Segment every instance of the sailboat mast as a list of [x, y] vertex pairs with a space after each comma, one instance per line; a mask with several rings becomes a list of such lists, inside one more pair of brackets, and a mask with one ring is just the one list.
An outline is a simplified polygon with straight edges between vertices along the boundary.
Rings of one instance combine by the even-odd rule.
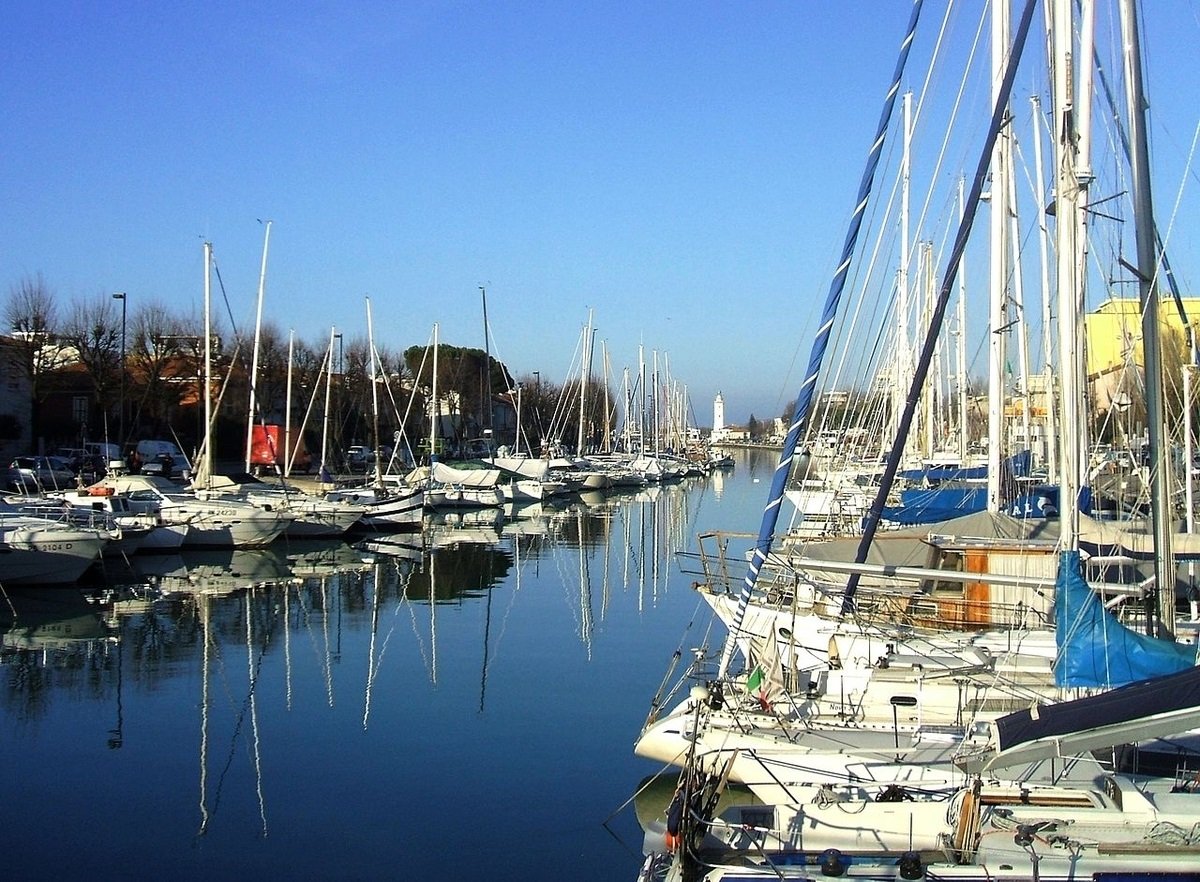
[[336, 327], [331, 327], [330, 340], [325, 363], [326, 371], [326, 384], [324, 410], [324, 417], [322, 424], [321, 467], [320, 473], [322, 481], [326, 479], [328, 459], [328, 433], [331, 399], [333, 369], [333, 348], [336, 335]]
[[579, 422], [577, 433], [576, 456], [581, 458], [584, 454], [586, 403], [589, 376], [591, 369], [592, 337], [593, 333], [592, 324], [592, 313], [589, 309], [588, 323], [584, 330], [581, 374]]
[[[483, 419], [483, 434], [490, 447], [493, 439], [493, 421], [491, 391], [491, 362], [489, 340], [489, 329], [487, 313], [486, 291], [484, 286], [479, 286], [482, 302], [482, 315], [483, 321], [485, 364], [484, 362], [481, 395], [481, 415]], [[489, 448], [489, 452], [494, 458], [494, 451]]]
[[[968, 403], [968, 389], [966, 359], [966, 288], [965, 273], [958, 273], [958, 295], [956, 312], [957, 320], [957, 338], [955, 346], [958, 437], [958, 447], [960, 466], [966, 467], [969, 448]], [[959, 221], [961, 225], [965, 212], [965, 180], [960, 176], [958, 187]]]
[[1136, 8], [1130, 0], [1122, 0], [1120, 5], [1125, 51], [1125, 74], [1127, 86], [1128, 121], [1131, 144], [1131, 185], [1136, 222], [1137, 272], [1141, 307], [1147, 417], [1151, 471], [1151, 504], [1155, 550], [1155, 571], [1158, 600], [1158, 626], [1160, 636], [1174, 636], [1175, 571], [1171, 545], [1171, 525], [1164, 409], [1162, 399], [1162, 363], [1158, 300], [1156, 286], [1159, 264], [1153, 218], [1153, 211], [1140, 51]]
[[440, 406], [438, 400], [438, 355], [439, 345], [438, 338], [439, 328], [436, 322], [433, 327], [433, 345], [430, 420], [430, 433], [429, 458], [431, 467], [436, 458], [438, 431], [438, 424], [440, 416]]
[[770, 551], [785, 489], [801, 434], [808, 419], [817, 383], [857, 245], [893, 111], [924, 0], [914, 0], [908, 25], [901, 43], [893, 75], [884, 99], [879, 120], [860, 180], [852, 215], [844, 240], [838, 264], [828, 290], [804, 377], [780, 455], [773, 474], [768, 498], [764, 508], [759, 530], [727, 639], [723, 647], [717, 674], [722, 678], [727, 674], [748, 604], [757, 582], [759, 571]]
[[204, 342], [203, 346], [204, 356], [204, 409], [205, 415], [202, 447], [203, 455], [201, 466], [201, 474], [205, 483], [210, 484], [212, 455], [211, 449], [212, 425], [211, 376], [211, 286], [212, 244], [206, 240], [204, 247], [205, 272], [204, 279]]
[[249, 472], [251, 465], [253, 428], [256, 414], [256, 388], [259, 363], [261, 328], [269, 239], [272, 221], [268, 220], [265, 225], [265, 230], [258, 291], [253, 351], [249, 387], [249, 397], [245, 454], [245, 470]]
[[292, 328], [289, 333], [287, 380], [285, 411], [285, 418], [283, 432], [285, 457], [283, 471], [285, 477], [290, 477], [290, 473], [294, 454], [291, 436], [291, 427], [292, 423], [291, 414], [292, 409], [293, 367], [295, 340], [295, 332]]
[[891, 407], [891, 437], [894, 443], [904, 443], [897, 433], [906, 391], [911, 383], [911, 370], [909, 354], [910, 272], [912, 247], [910, 242], [909, 211], [912, 126], [912, 92], [905, 92], [902, 102], [903, 126], [901, 176], [900, 247], [900, 261], [898, 273], [896, 372], [893, 385]]
[[379, 442], [379, 418], [378, 391], [380, 368], [373, 336], [373, 318], [370, 298], [366, 297], [366, 305], [369, 349], [370, 349], [370, 373], [372, 392], [372, 419], [373, 435], [375, 483], [377, 487], [382, 486], [382, 467]]
[[1060, 370], [1062, 405], [1062, 423], [1060, 455], [1060, 541], [1065, 550], [1077, 548], [1079, 527], [1078, 504], [1083, 478], [1084, 453], [1079, 430], [1082, 403], [1081, 382], [1072, 354], [1080, 348], [1078, 338], [1082, 322], [1083, 280], [1078, 274], [1081, 267], [1077, 259], [1080, 204], [1080, 189], [1076, 169], [1076, 152], [1078, 144], [1075, 127], [1074, 65], [1072, 0], [1055, 0], [1053, 21], [1055, 122], [1055, 200]]
[[[1007, 256], [1006, 251], [1009, 132], [1008, 115], [1005, 108], [1002, 126], [992, 152], [990, 205], [989, 284], [990, 311], [989, 330], [989, 387], [987, 485], [987, 511], [996, 512], [1000, 509], [1003, 418], [1006, 393], [1005, 377], [1006, 303]], [[993, 2], [992, 7], [992, 99], [997, 104], [1001, 95], [1001, 84], [1010, 49], [1010, 24], [1008, 2]]]
[[[1053, 328], [1049, 266], [1048, 228], [1045, 211], [1038, 211], [1039, 255], [1042, 307], [1043, 395], [1045, 411], [1043, 422], [1043, 436], [1045, 443], [1045, 462], [1049, 482], [1053, 484], [1057, 482], [1059, 471], [1057, 446], [1056, 415], [1057, 411], [1053, 364]], [[1042, 115], [1039, 97], [1031, 96], [1034, 138], [1033, 143], [1036, 180], [1036, 204], [1043, 205], [1046, 192], [1044, 166], [1042, 152]]]

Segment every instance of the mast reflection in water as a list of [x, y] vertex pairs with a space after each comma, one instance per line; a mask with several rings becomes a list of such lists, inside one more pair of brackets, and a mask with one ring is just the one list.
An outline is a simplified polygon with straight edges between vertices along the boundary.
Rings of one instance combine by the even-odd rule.
[[25, 878], [271, 878], [632, 879], [641, 861], [641, 832], [631, 811], [618, 811], [648, 767], [631, 750], [664, 661], [688, 620], [708, 625], [673, 554], [693, 547], [696, 532], [752, 523], [762, 500], [750, 476], [772, 469], [769, 451], [761, 465], [744, 454], [733, 473], [551, 506], [441, 518], [419, 534], [377, 537], [351, 545], [338, 541], [277, 543], [263, 550], [132, 557], [129, 567], [108, 559], [106, 572], [80, 588], [0, 592], [0, 721], [3, 727], [8, 808], [0, 837], [9, 864]]

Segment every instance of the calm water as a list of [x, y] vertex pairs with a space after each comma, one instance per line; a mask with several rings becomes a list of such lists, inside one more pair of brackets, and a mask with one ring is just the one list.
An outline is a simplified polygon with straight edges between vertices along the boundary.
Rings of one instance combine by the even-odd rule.
[[201, 878], [631, 880], [641, 861], [641, 832], [629, 800], [641, 779], [659, 769], [632, 755], [632, 745], [673, 651], [701, 644], [710, 619], [674, 556], [706, 529], [756, 530], [777, 453], [743, 451], [731, 472], [503, 523], [443, 523], [410, 546], [357, 548], [338, 543], [280, 545], [266, 551], [148, 558], [86, 590], [11, 593], [0, 601], [4, 807], [0, 838], [6, 865], [25, 879]]

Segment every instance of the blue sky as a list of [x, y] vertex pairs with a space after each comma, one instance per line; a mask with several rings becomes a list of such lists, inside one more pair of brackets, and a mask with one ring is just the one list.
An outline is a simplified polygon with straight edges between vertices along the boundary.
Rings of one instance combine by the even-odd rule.
[[[366, 335], [365, 297], [371, 296], [377, 341], [396, 349], [427, 342], [435, 321], [446, 344], [483, 347], [479, 285], [487, 286], [493, 350], [516, 373], [565, 380], [590, 309], [615, 373], [655, 350], [688, 390], [701, 425], [710, 422], [712, 397], [721, 390], [730, 420], [775, 416], [794, 395], [844, 233], [868, 145], [911, 7], [900, 0], [797, 2], [686, 2], [28, 3], [7, 7], [2, 74], [0, 284], [39, 273], [62, 300], [127, 291], [131, 310], [143, 299], [197, 311], [202, 295], [201, 242], [210, 239], [239, 321], [252, 328], [263, 232], [260, 220], [273, 220], [264, 312], [280, 329], [322, 346], [334, 324], [349, 337]], [[1180, 64], [1162, 66], [1181, 106], [1171, 150], [1185, 154], [1195, 126], [1197, 7], [1183, 1], [1150, 4], [1147, 51], [1165, 45]], [[937, 24], [942, 4], [930, 2], [927, 21]]]

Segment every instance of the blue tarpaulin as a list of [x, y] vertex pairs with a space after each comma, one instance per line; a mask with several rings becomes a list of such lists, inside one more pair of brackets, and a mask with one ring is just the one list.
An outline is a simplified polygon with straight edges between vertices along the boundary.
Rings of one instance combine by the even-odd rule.
[[1114, 687], [1178, 672], [1194, 666], [1196, 662], [1196, 647], [1138, 633], [1124, 626], [1107, 610], [1082, 577], [1079, 551], [1065, 551], [1061, 554], [1056, 585], [1055, 625], [1058, 660], [1055, 667], [1055, 684], [1061, 687]]

